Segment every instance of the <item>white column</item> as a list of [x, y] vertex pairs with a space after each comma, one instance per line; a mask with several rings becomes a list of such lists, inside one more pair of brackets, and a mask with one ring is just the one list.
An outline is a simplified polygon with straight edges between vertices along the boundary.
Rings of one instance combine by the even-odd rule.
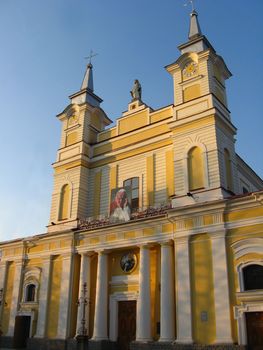
[[16, 316], [20, 300], [21, 280], [23, 268], [24, 261], [20, 260], [15, 262], [15, 271], [13, 285], [13, 289], [11, 303], [10, 312], [9, 325], [8, 329], [7, 336], [12, 336], [14, 335], [15, 321]]
[[107, 324], [107, 320], [108, 288], [108, 255], [104, 252], [100, 251], [98, 254], [98, 266], [97, 273], [96, 292], [95, 309], [94, 324], [94, 328], [92, 340], [104, 340], [108, 339]]
[[5, 301], [6, 282], [7, 276], [8, 262], [6, 261], [1, 261], [0, 264], [0, 292], [1, 296], [0, 311], [0, 325], [2, 322], [2, 315], [4, 307]]
[[159, 341], [169, 342], [174, 340], [175, 336], [175, 315], [174, 292], [174, 279], [173, 256], [173, 250], [171, 242], [161, 243], [161, 284], [160, 307], [160, 337]]
[[151, 310], [150, 279], [150, 252], [149, 247], [145, 246], [140, 246], [140, 255], [139, 278], [139, 295], [137, 305], [137, 311], [136, 334], [136, 341], [143, 341], [143, 342], [152, 340], [151, 331]]
[[229, 293], [228, 277], [227, 264], [226, 247], [225, 236], [225, 231], [221, 232], [218, 232], [210, 235], [212, 244], [213, 269], [214, 283], [215, 314], [216, 324], [216, 338], [215, 343], [232, 343], [231, 328], [230, 310]]
[[57, 334], [56, 338], [61, 339], [65, 339], [68, 335], [68, 330], [70, 314], [71, 296], [71, 292], [72, 278], [71, 274], [72, 262], [72, 254], [62, 255], [63, 259], [62, 270], [61, 276], [60, 297], [59, 312], [58, 323]]
[[[88, 334], [89, 326], [89, 311], [90, 289], [90, 260], [91, 258], [86, 253], [82, 253], [81, 256], [81, 266], [80, 270], [79, 289], [79, 303], [77, 321], [76, 336], [81, 335], [82, 333], [82, 321], [84, 315], [85, 321], [85, 327], [87, 331], [86, 335], [90, 335]], [[84, 296], [83, 293], [84, 284], [86, 284], [86, 295]], [[85, 316], [84, 313], [84, 298], [85, 296], [86, 298], [87, 303], [85, 306]]]
[[190, 276], [189, 242], [189, 236], [175, 239], [175, 268], [176, 280], [175, 284], [176, 292], [177, 323], [177, 337], [176, 341], [179, 343], [192, 343], [192, 326], [191, 303]]
[[47, 316], [48, 305], [49, 293], [50, 279], [50, 275], [52, 256], [49, 256], [45, 258], [44, 257], [43, 262], [41, 276], [41, 281], [39, 295], [39, 306], [38, 311], [37, 328], [35, 336], [36, 337], [42, 338], [46, 336]]

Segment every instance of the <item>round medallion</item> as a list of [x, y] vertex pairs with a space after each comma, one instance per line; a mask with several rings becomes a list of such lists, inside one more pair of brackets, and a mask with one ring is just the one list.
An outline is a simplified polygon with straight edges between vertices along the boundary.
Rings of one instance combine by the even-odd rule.
[[75, 115], [73, 115], [69, 117], [68, 124], [71, 125], [72, 125], [78, 122], [78, 117]]
[[183, 71], [184, 76], [186, 77], [190, 77], [196, 74], [197, 72], [197, 63], [192, 61], [192, 62], [187, 63], [184, 68]]
[[137, 264], [137, 258], [136, 254], [132, 253], [129, 253], [125, 254], [121, 257], [120, 262], [121, 269], [126, 273], [132, 272], [135, 268]]

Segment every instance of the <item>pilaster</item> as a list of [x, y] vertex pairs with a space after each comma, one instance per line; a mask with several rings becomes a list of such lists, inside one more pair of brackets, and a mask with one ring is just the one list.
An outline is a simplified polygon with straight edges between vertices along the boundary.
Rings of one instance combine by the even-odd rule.
[[61, 277], [61, 281], [60, 298], [58, 323], [57, 334], [57, 339], [66, 339], [68, 335], [68, 328], [70, 315], [71, 295], [71, 287], [72, 283], [71, 282], [72, 278], [71, 274], [72, 268], [72, 261], [73, 261], [71, 253], [63, 255], [63, 260]]
[[49, 295], [50, 279], [50, 275], [52, 256], [49, 256], [45, 258], [44, 257], [43, 261], [41, 277], [41, 282], [39, 294], [39, 307], [37, 324], [37, 328], [35, 337], [38, 338], [42, 338], [46, 336], [47, 316], [48, 305]]
[[[90, 263], [91, 257], [87, 254], [89, 253], [81, 253], [81, 266], [80, 270], [79, 291], [79, 303], [77, 321], [76, 336], [80, 335], [84, 335], [82, 332], [83, 323], [85, 322], [84, 327], [87, 332], [85, 335], [90, 335], [88, 334], [89, 326], [89, 310], [90, 288]], [[82, 295], [84, 294], [84, 283], [86, 286], [86, 295]]]
[[190, 276], [190, 268], [189, 245], [189, 236], [177, 238], [175, 240], [175, 267], [176, 279], [175, 283], [176, 293], [176, 304], [177, 324], [176, 322], [177, 330], [177, 343], [192, 343], [192, 320], [191, 299]]
[[212, 246], [213, 271], [214, 281], [214, 290], [215, 308], [216, 330], [216, 339], [215, 343], [233, 343], [231, 332], [230, 306], [229, 295], [228, 275], [227, 266], [226, 246], [225, 237], [225, 230], [211, 234], [210, 234]]
[[159, 341], [165, 342], [169, 342], [174, 340], [175, 336], [175, 315], [174, 292], [173, 256], [173, 252], [172, 241], [161, 243], [161, 282], [160, 315], [160, 337]]
[[139, 295], [137, 307], [136, 337], [136, 341], [141, 341], [143, 342], [152, 340], [151, 331], [151, 306], [150, 299], [151, 301], [150, 294], [150, 250], [148, 245], [144, 245], [140, 247], [140, 255], [139, 278]]
[[15, 262], [15, 272], [13, 284], [13, 291], [12, 295], [10, 311], [9, 324], [7, 335], [12, 337], [14, 335], [15, 321], [16, 316], [18, 309], [20, 298], [20, 294], [22, 277], [24, 262], [23, 258], [22, 260], [16, 261]]
[[108, 320], [107, 314], [108, 308], [108, 255], [103, 251], [98, 251], [98, 266], [97, 273], [96, 292], [95, 309], [94, 324], [94, 328], [92, 340], [98, 341], [103, 340], [108, 340], [108, 324], [107, 320]]

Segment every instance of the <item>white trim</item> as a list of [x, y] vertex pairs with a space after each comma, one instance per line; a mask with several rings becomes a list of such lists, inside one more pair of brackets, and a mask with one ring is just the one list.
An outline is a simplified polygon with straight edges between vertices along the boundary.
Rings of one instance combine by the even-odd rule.
[[[58, 223], [62, 223], [66, 220], [67, 220], [71, 219], [72, 211], [73, 193], [73, 183], [67, 176], [60, 187], [59, 186], [57, 205], [57, 209], [56, 218]], [[67, 219], [60, 220], [60, 216], [61, 199], [61, 195], [62, 189], [65, 185], [69, 185], [70, 189], [69, 198], [68, 212]]]
[[260, 302], [253, 302], [243, 303], [242, 305], [234, 307], [234, 316], [237, 321], [238, 325], [238, 344], [241, 345], [247, 345], [247, 331], [246, 324], [245, 313], [252, 312], [263, 312], [263, 305], [262, 301], [258, 301]]
[[16, 316], [30, 316], [31, 320], [30, 318], [30, 325], [29, 338], [33, 337], [32, 336], [32, 335], [33, 321], [34, 323], [36, 313], [35, 310], [21, 310], [17, 312]]
[[138, 292], [117, 292], [111, 295], [110, 296], [110, 316], [109, 339], [112, 341], [117, 341], [118, 337], [118, 302], [121, 301], [130, 301], [134, 300], [137, 301], [138, 299]]
[[232, 244], [231, 246], [234, 252], [235, 259], [237, 259], [245, 255], [250, 253], [254, 253], [263, 254], [263, 238], [250, 238], [246, 239], [240, 240]]
[[204, 183], [204, 187], [205, 189], [209, 188], [209, 181], [208, 177], [209, 173], [208, 170], [208, 166], [207, 149], [204, 143], [198, 142], [194, 141], [196, 142], [192, 142], [189, 144], [187, 146], [184, 150], [183, 156], [183, 160], [184, 180], [184, 185], [185, 193], [189, 192], [189, 183], [188, 162], [188, 156], [189, 152], [192, 148], [197, 147], [201, 149], [202, 153], [203, 167]]
[[[263, 259], [260, 259], [256, 260], [249, 260], [245, 262], [240, 263], [236, 268], [237, 274], [238, 272], [238, 281], [239, 283], [238, 288], [238, 292], [248, 292], [251, 290], [245, 290], [244, 283], [244, 278], [243, 269], [248, 266], [251, 265], [259, 265], [263, 266]], [[251, 249], [251, 252], [255, 252], [255, 251]]]

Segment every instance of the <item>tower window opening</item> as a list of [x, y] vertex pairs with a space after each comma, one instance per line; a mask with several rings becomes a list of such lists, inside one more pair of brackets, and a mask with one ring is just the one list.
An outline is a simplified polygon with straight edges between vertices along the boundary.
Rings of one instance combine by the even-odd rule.
[[189, 152], [188, 153], [188, 172], [189, 190], [191, 191], [199, 189], [204, 188], [204, 165], [202, 151], [200, 148], [195, 146], [196, 147], [191, 148]]

